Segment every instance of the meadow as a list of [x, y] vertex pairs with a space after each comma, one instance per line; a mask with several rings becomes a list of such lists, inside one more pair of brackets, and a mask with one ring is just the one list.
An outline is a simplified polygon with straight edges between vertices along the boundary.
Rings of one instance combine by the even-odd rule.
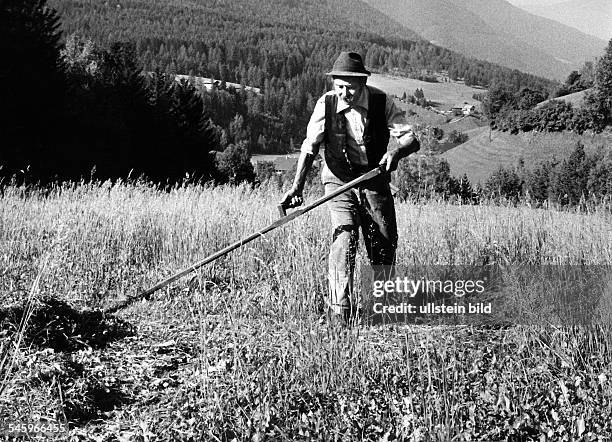
[[487, 90], [480, 87], [467, 86], [462, 82], [458, 81], [442, 82], [434, 83], [403, 77], [379, 74], [374, 73], [368, 79], [368, 84], [383, 90], [388, 93], [401, 97], [404, 92], [409, 95], [414, 93], [417, 88], [421, 89], [427, 99], [433, 102], [436, 107], [440, 110], [448, 111], [454, 106], [465, 102], [477, 104], [478, 103], [473, 97], [474, 94], [481, 94]]
[[[324, 206], [224, 257], [152, 296], [110, 315], [102, 311], [234, 241], [274, 222], [282, 190], [273, 185], [226, 187], [185, 185], [163, 190], [142, 182], [65, 184], [46, 191], [7, 185], [0, 197], [0, 435], [16, 436], [15, 424], [58, 423], [44, 434], [50, 440], [210, 440], [214, 441], [313, 440], [517, 440], [610, 440], [612, 429], [612, 298], [600, 298], [594, 320], [585, 326], [542, 317], [520, 324], [397, 324], [336, 329], [321, 321], [326, 284], [326, 260], [330, 238]], [[544, 210], [521, 206], [487, 205], [465, 206], [439, 201], [414, 201], [397, 204], [399, 231], [398, 264], [612, 265], [612, 217], [608, 209], [595, 207], [586, 212]], [[516, 302], [526, 302], [541, 294], [525, 292]], [[359, 250], [358, 269], [366, 265], [365, 250]]]
[[484, 183], [499, 167], [516, 168], [521, 160], [528, 169], [547, 161], [561, 161], [569, 156], [578, 143], [583, 143], [586, 152], [591, 154], [598, 150], [609, 153], [612, 139], [612, 134], [609, 130], [599, 134], [581, 135], [567, 131], [557, 133], [551, 132], [547, 133], [527, 132], [516, 134], [494, 130], [490, 131], [488, 127], [484, 127], [465, 132], [469, 135], [468, 141], [444, 153], [443, 157], [448, 161], [452, 174], [456, 176], [467, 175], [471, 183]]

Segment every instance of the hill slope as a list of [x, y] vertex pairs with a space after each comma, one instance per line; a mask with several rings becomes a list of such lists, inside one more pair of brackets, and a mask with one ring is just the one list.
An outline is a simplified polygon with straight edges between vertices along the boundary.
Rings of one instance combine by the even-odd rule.
[[463, 83], [451, 82], [431, 83], [413, 79], [376, 74], [373, 74], [368, 80], [368, 84], [381, 89], [388, 93], [401, 97], [403, 93], [412, 94], [418, 88], [422, 90], [427, 100], [433, 101], [439, 110], [448, 110], [454, 105], [465, 102], [474, 103], [473, 95], [477, 93], [484, 93], [485, 89], [467, 86]]
[[462, 53], [528, 72], [552, 78], [563, 79], [568, 73], [577, 68], [585, 61], [601, 55], [605, 45], [604, 41], [584, 34], [567, 26], [527, 13], [503, 0], [363, 0], [432, 42]]
[[215, 78], [262, 88], [266, 79], [276, 77], [282, 80], [304, 74], [313, 75], [326, 73], [340, 50], [351, 49], [362, 53], [369, 69], [417, 73], [423, 70], [452, 70], [464, 77], [468, 71], [473, 73], [473, 84], [487, 85], [494, 78], [550, 90], [554, 87], [553, 82], [459, 54], [432, 44], [401, 24], [366, 3], [349, 0], [248, 0], [189, 2], [178, 0], [131, 1], [114, 4], [75, 0], [50, 0], [50, 5], [59, 10], [64, 32], [77, 32], [104, 44], [125, 40], [134, 41], [147, 70], [161, 69], [165, 71]]
[[592, 89], [586, 89], [588, 90], [581, 91], [566, 95], [554, 98], [555, 99], [546, 100], [538, 104], [536, 107], [541, 107], [548, 103], [552, 101], [564, 101], [571, 104], [575, 107], [582, 107], [584, 99], [587, 94]]
[[484, 182], [494, 172], [501, 166], [508, 167], [516, 167], [520, 159], [524, 160], [526, 167], [530, 167], [539, 161], [565, 158], [574, 148], [578, 141], [582, 142], [586, 149], [598, 149], [602, 147], [608, 150], [612, 149], [612, 135], [608, 132], [590, 137], [567, 132], [557, 133], [521, 133], [517, 135], [513, 135], [507, 132], [491, 131], [487, 128], [481, 128], [470, 132], [470, 140], [442, 154], [449, 163], [452, 175], [459, 176], [466, 174], [472, 183]]
[[[557, 22], [539, 17], [531, 14], [525, 14], [523, 10], [513, 6], [505, 0], [451, 0], [455, 5], [464, 7], [478, 16], [490, 26], [509, 37], [518, 40], [542, 50], [558, 59], [565, 59], [573, 62], [600, 56], [605, 48], [606, 41], [598, 39]], [[557, 6], [558, 10], [563, 8], [562, 4]]]
[[570, 0], [561, 2], [554, 4], [520, 4], [521, 8], [533, 14], [553, 20], [575, 28], [587, 34], [595, 36], [605, 40], [612, 38], [612, 3], [608, 0]]

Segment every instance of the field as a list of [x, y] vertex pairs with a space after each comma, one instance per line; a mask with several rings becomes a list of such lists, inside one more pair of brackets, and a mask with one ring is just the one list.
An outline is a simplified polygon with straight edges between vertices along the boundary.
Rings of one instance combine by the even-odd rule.
[[417, 88], [422, 89], [426, 99], [433, 101], [440, 110], [449, 110], [452, 106], [466, 102], [473, 103], [478, 103], [471, 97], [476, 93], [481, 94], [486, 91], [485, 89], [467, 86], [460, 82], [445, 82], [433, 83], [402, 77], [395, 77], [387, 75], [377, 74], [372, 74], [367, 83], [388, 93], [401, 97], [404, 92], [412, 95]]
[[[320, 321], [326, 287], [326, 256], [331, 236], [322, 207], [257, 240], [152, 296], [109, 315], [100, 312], [155, 282], [275, 220], [279, 189], [273, 188], [181, 186], [164, 192], [143, 183], [108, 183], [68, 185], [46, 192], [6, 186], [0, 199], [0, 436], [15, 435], [16, 424], [59, 423], [59, 430], [47, 430], [49, 440], [149, 441], [174, 440], [412, 440], [608, 440], [612, 430], [612, 297], [599, 299], [591, 325], [570, 324], [525, 308], [543, 293], [525, 292], [512, 294], [515, 316], [533, 318], [522, 325], [494, 323], [463, 325], [402, 324], [338, 330]], [[398, 264], [580, 264], [612, 264], [611, 213], [595, 208], [588, 213], [555, 212], [524, 207], [462, 206], [433, 201], [426, 204], [411, 201], [397, 205], [400, 233]], [[357, 268], [366, 263], [361, 249]]]
[[[590, 90], [591, 89], [586, 90], [558, 97], [553, 100], [557, 101], [564, 101], [571, 104], [575, 107], [581, 107], [583, 103], [585, 97]], [[537, 107], [542, 107], [547, 103], [552, 100], [547, 100], [538, 104]]]

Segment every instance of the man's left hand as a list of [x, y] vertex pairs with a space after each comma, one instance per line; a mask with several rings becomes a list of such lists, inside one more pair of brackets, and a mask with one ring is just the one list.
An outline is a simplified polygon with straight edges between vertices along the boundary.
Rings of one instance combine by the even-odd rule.
[[378, 164], [381, 165], [386, 164], [386, 172], [392, 172], [396, 170], [398, 165], [399, 160], [401, 159], [400, 150], [396, 148], [385, 153]]

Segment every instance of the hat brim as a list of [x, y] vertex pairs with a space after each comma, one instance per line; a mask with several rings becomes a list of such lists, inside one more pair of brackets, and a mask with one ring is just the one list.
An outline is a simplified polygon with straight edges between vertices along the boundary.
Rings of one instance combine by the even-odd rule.
[[371, 75], [372, 74], [368, 71], [362, 72], [340, 71], [333, 71], [326, 73], [326, 75], [331, 76], [343, 76], [354, 77], [352, 76], [359, 77], [366, 77]]

